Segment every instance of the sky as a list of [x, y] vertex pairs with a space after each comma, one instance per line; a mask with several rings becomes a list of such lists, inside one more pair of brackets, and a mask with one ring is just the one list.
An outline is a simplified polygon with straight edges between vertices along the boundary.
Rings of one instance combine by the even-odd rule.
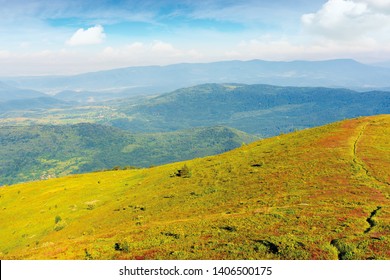
[[390, 0], [233, 0], [202, 0], [197, 1], [183, 0], [117, 0], [0, 0], [0, 76], [51, 75], [66, 75], [124, 67], [181, 63], [206, 62], [226, 60], [247, 60], [256, 59], [278, 61], [307, 60], [319, 60], [349, 58], [365, 63], [390, 62]]

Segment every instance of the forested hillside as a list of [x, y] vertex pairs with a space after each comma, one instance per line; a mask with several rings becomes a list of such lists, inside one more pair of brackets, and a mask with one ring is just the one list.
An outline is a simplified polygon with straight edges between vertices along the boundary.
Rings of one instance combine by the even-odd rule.
[[305, 128], [321, 125], [343, 119], [363, 116], [390, 113], [390, 92], [371, 91], [367, 92], [358, 92], [346, 89], [299, 87], [282, 87], [266, 85], [217, 84], [206, 84], [193, 87], [180, 89], [170, 93], [164, 94], [135, 105], [131, 103], [126, 107], [126, 102], [122, 102], [116, 109], [129, 117], [111, 121], [113, 125], [133, 131], [169, 131], [191, 127], [221, 125], [233, 127], [246, 132], [267, 137]]
[[52, 126], [54, 125], [18, 126], [0, 126], [0, 185], [9, 184], [24, 181], [38, 180], [67, 175], [73, 173], [89, 172], [102, 169], [144, 167], [210, 155], [224, 152], [240, 146], [244, 143], [248, 143], [253, 141], [257, 138], [234, 129], [222, 127], [201, 128], [169, 133], [141, 134], [130, 133], [116, 128], [101, 125], [81, 123], [83, 124]]

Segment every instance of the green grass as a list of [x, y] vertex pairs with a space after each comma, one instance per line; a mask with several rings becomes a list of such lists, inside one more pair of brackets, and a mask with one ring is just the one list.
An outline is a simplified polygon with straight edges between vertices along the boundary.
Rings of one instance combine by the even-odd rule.
[[[0, 188], [0, 255], [2, 259], [364, 259], [390, 259], [390, 195], [388, 170], [389, 156], [390, 115], [382, 115], [344, 121], [259, 141], [220, 155], [144, 169], [100, 172], [16, 185]], [[176, 176], [185, 164], [192, 176]]]

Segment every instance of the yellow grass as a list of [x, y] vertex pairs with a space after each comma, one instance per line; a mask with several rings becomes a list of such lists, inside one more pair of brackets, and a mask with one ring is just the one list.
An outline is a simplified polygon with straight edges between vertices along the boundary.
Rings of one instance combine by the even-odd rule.
[[[339, 259], [390, 259], [390, 136], [390, 115], [381, 115], [350, 120], [262, 140], [221, 155], [161, 166], [148, 169], [101, 172], [17, 185], [0, 188], [0, 259]], [[176, 176], [185, 163], [189, 167], [191, 176], [187, 178]]]

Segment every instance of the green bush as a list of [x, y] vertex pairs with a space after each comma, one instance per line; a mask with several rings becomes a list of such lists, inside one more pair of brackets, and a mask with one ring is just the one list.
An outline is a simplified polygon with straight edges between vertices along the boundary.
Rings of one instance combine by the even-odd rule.
[[55, 218], [55, 224], [58, 224], [62, 219], [58, 214]]
[[119, 242], [115, 243], [114, 247], [115, 251], [122, 251], [128, 253], [130, 252], [130, 247], [128, 242], [126, 241], [122, 242]]
[[178, 177], [186, 178], [190, 178], [192, 175], [190, 170], [186, 164], [184, 164], [184, 165], [181, 169], [177, 170], [176, 175]]

